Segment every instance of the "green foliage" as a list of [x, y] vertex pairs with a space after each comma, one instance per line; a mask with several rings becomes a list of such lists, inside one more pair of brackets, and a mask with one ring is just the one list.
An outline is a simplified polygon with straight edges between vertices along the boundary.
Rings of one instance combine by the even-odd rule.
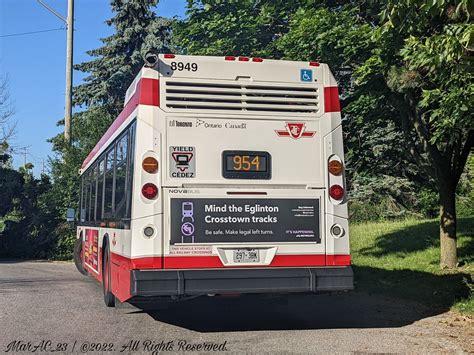
[[233, 0], [229, 1], [215, 0], [188, 0], [187, 19], [175, 22], [173, 34], [176, 45], [182, 52], [195, 55], [220, 55], [264, 56], [268, 58], [279, 58], [283, 54], [275, 45], [275, 40], [281, 37], [288, 29], [289, 19], [294, 11], [304, 4], [314, 3], [314, 1], [304, 0], [287, 1], [283, 0]]
[[457, 190], [457, 200], [456, 204], [457, 214], [461, 217], [474, 216], [474, 154], [470, 154], [468, 161], [466, 165], [465, 172], [461, 177]]
[[[79, 188], [78, 171], [82, 162], [121, 110], [126, 90], [142, 66], [144, 54], [151, 49], [161, 52], [175, 51], [199, 55], [244, 55], [307, 61], [318, 60], [329, 64], [340, 85], [346, 148], [346, 171], [350, 196], [350, 214], [353, 221], [384, 220], [414, 216], [432, 217], [438, 213], [439, 196], [435, 193], [448, 185], [457, 186], [458, 214], [465, 216], [474, 215], [474, 158], [470, 158], [470, 167], [465, 168], [465, 162], [474, 140], [474, 120], [472, 106], [474, 91], [472, 56], [474, 45], [472, 18], [474, 14], [474, 2], [470, 0], [343, 1], [333, 0], [188, 0], [186, 20], [172, 20], [156, 17], [153, 11], [159, 0], [111, 0], [113, 18], [106, 23], [114, 28], [116, 33], [102, 40], [103, 46], [88, 52], [93, 60], [76, 65], [76, 69], [88, 74], [83, 83], [74, 89], [74, 101], [83, 111], [74, 114], [72, 125], [73, 139], [69, 147], [60, 134], [50, 140], [55, 155], [50, 161], [52, 176], [35, 179], [27, 166], [17, 171], [12, 169], [8, 143], [0, 141], [0, 256], [19, 251], [16, 256], [70, 258], [75, 232], [64, 220], [66, 207], [77, 208]], [[436, 251], [429, 251], [430, 261]]]
[[[79, 178], [78, 173], [82, 163], [122, 109], [126, 90], [144, 64], [143, 59], [145, 54], [150, 50], [165, 52], [170, 50], [170, 30], [171, 20], [157, 17], [152, 10], [157, 5], [158, 0], [132, 0], [128, 1], [114, 0], [110, 2], [115, 17], [107, 21], [107, 25], [115, 27], [115, 33], [107, 38], [102, 39], [103, 46], [88, 52], [94, 59], [88, 62], [76, 65], [76, 69], [90, 74], [85, 78], [85, 82], [74, 88], [76, 105], [82, 105], [85, 110], [74, 114], [72, 122], [72, 141], [70, 147], [66, 144], [61, 133], [51, 139], [56, 157], [51, 160], [51, 171], [54, 183], [51, 196], [59, 207], [63, 217], [68, 207], [77, 209], [79, 197]], [[68, 237], [72, 232], [65, 227], [59, 229], [66, 233], [64, 245], [69, 245]]]
[[57, 237], [52, 253], [54, 259], [59, 260], [71, 260], [73, 257], [73, 253], [74, 247], [76, 240], [76, 231], [71, 226], [66, 223], [60, 223], [56, 230]]
[[115, 33], [108, 37], [101, 39], [103, 46], [87, 52], [94, 60], [76, 65], [75, 69], [89, 74], [82, 83], [74, 89], [74, 104], [87, 107], [94, 106], [102, 106], [111, 116], [116, 116], [121, 110], [125, 93], [134, 78], [143, 65], [143, 57], [151, 49], [161, 52], [166, 52], [170, 50], [171, 20], [156, 16], [152, 10], [159, 0], [134, 0], [128, 1], [112, 0], [111, 5], [114, 17], [105, 23], [115, 28]]
[[416, 204], [422, 216], [426, 217], [433, 218], [437, 216], [439, 212], [439, 196], [437, 192], [426, 188], [422, 188], [417, 194], [416, 198], [418, 199]]
[[[10, 168], [0, 168], [0, 188], [2, 201], [0, 215], [1, 226], [0, 231], [0, 257], [17, 257], [40, 258], [49, 257], [55, 242], [55, 227], [59, 221], [57, 205], [50, 199], [51, 184], [50, 179], [44, 174], [38, 179], [34, 178], [28, 170], [24, 169], [17, 171]], [[13, 186], [14, 195], [6, 193]]]
[[79, 170], [84, 160], [107, 129], [113, 120], [112, 116], [108, 113], [104, 107], [91, 107], [89, 110], [73, 114], [72, 125], [73, 134], [70, 147], [67, 145], [62, 134], [59, 134], [50, 140], [53, 145], [53, 151], [57, 153], [58, 158], [50, 160], [51, 169], [51, 173], [54, 180], [53, 190], [50, 197], [54, 199], [56, 204], [61, 207], [62, 215], [65, 216], [66, 209], [70, 207], [77, 210], [79, 197]]
[[334, 4], [333, 6], [321, 5], [315, 8], [311, 6], [299, 9], [291, 18], [288, 32], [277, 40], [276, 46], [282, 52], [285, 59], [296, 60], [317, 60], [328, 63], [343, 89], [343, 97], [349, 94], [351, 85], [350, 79], [352, 72], [367, 56], [373, 45], [371, 38], [372, 32], [371, 26], [358, 16], [358, 8], [351, 4], [341, 6]]
[[473, 315], [474, 313], [474, 283], [466, 277], [464, 277], [463, 280], [465, 287], [469, 289], [469, 297], [466, 299], [462, 299], [457, 302], [454, 306], [453, 309], [454, 309], [462, 313]]
[[[398, 218], [422, 212], [416, 205], [416, 192], [420, 185], [431, 187], [435, 184], [430, 177], [422, 173], [422, 165], [428, 163], [415, 160], [407, 147], [407, 140], [413, 139], [412, 135], [403, 132], [402, 122], [398, 119], [400, 109], [379, 93], [386, 88], [382, 81], [374, 79], [374, 84], [370, 87], [357, 85], [356, 74], [368, 60], [375, 67], [381, 64], [380, 60], [372, 61], [371, 53], [378, 50], [373, 40], [374, 28], [378, 20], [373, 14], [377, 9], [363, 9], [352, 2], [342, 6], [323, 4], [316, 7], [300, 8], [291, 18], [289, 31], [277, 41], [277, 46], [284, 54], [285, 58], [296, 60], [318, 60], [329, 64], [339, 83], [341, 92], [343, 119], [343, 126], [345, 134], [347, 175], [351, 201], [350, 204], [351, 218], [356, 221]], [[382, 74], [378, 69], [372, 68], [370, 74], [376, 76]]]
[[422, 213], [417, 206], [417, 196], [414, 184], [406, 179], [385, 175], [380, 175], [376, 176], [370, 175], [358, 174], [352, 177], [349, 204], [350, 220], [354, 222], [391, 220], [409, 217]]
[[[79, 169], [83, 161], [121, 110], [126, 90], [143, 65], [143, 58], [146, 52], [151, 49], [163, 52], [169, 51], [170, 28], [171, 20], [157, 17], [152, 10], [159, 0], [112, 0], [111, 4], [114, 17], [106, 23], [117, 31], [111, 36], [101, 39], [104, 45], [100, 48], [87, 52], [93, 57], [91, 61], [77, 65], [76, 69], [89, 74], [81, 85], [74, 89], [74, 102], [84, 110], [73, 115], [71, 145], [66, 144], [61, 133], [50, 139], [55, 156], [50, 159], [51, 175], [52, 182], [46, 175], [37, 180], [30, 174], [31, 168], [27, 166], [17, 171], [11, 168], [10, 158], [7, 153], [8, 146], [4, 144], [0, 146], [0, 257], [18, 257], [67, 259], [71, 257], [75, 238], [75, 228], [64, 222], [67, 207], [77, 208], [79, 197]], [[57, 124], [62, 126], [63, 120]]]
[[[469, 149], [473, 144], [474, 114], [471, 104], [474, 100], [474, 85], [472, 49], [471, 45], [474, 27], [471, 22], [468, 1], [423, 1], [412, 0], [403, 2], [390, 2], [383, 14], [384, 22], [374, 33], [373, 37], [377, 46], [368, 60], [354, 73], [359, 83], [369, 85], [376, 85], [381, 75], [388, 87], [380, 94], [392, 102], [397, 102], [407, 113], [402, 112], [401, 118], [406, 120], [411, 129], [417, 132], [417, 146], [421, 151], [425, 151], [433, 164], [443, 164], [456, 181], [462, 172]], [[446, 161], [451, 162], [449, 167]]]

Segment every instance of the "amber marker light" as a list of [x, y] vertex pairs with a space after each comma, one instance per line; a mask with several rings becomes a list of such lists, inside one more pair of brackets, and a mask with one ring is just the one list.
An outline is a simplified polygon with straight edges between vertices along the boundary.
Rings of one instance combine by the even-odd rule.
[[337, 176], [341, 175], [343, 170], [343, 166], [341, 162], [337, 160], [333, 160], [328, 163], [328, 169], [331, 174]]
[[147, 157], [143, 160], [142, 165], [143, 169], [147, 172], [151, 174], [156, 173], [158, 170], [159, 166], [158, 162], [155, 158], [151, 157]]

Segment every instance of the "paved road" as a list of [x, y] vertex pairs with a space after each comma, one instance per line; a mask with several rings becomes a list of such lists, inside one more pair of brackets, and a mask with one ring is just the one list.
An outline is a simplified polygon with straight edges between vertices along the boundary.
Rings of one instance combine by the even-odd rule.
[[126, 353], [142, 353], [147, 349], [164, 350], [166, 346], [173, 346], [173, 350], [180, 350], [179, 345], [197, 345], [207, 343], [224, 346], [230, 352], [308, 353], [349, 352], [465, 352], [473, 350], [467, 327], [473, 323], [449, 313], [439, 313], [416, 304], [358, 292], [328, 295], [294, 295], [276, 299], [259, 296], [250, 296], [234, 299], [204, 297], [175, 304], [167, 309], [150, 309], [139, 304], [140, 308], [126, 303], [113, 310], [103, 305], [101, 289], [95, 281], [79, 274], [72, 263], [26, 262], [0, 262], [0, 354], [15, 347], [19, 350], [29, 341], [33, 347], [43, 340], [51, 340], [50, 346], [64, 346], [69, 351], [91, 348], [96, 343], [111, 343], [106, 349], [118, 351], [125, 347]]

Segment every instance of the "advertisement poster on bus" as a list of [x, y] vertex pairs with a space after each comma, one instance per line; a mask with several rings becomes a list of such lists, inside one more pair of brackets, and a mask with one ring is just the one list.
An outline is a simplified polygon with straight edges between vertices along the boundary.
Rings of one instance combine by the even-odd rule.
[[319, 199], [247, 199], [171, 198], [171, 244], [194, 243], [232, 242], [311, 242], [320, 243]]
[[85, 236], [85, 242], [83, 248], [84, 258], [84, 262], [98, 273], [98, 230], [94, 229], [86, 229]]

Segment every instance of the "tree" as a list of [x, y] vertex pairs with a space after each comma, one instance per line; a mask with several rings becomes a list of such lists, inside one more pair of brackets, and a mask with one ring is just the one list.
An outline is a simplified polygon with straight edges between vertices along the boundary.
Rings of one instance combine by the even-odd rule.
[[[84, 109], [73, 114], [71, 145], [65, 144], [62, 133], [50, 139], [56, 156], [50, 162], [53, 185], [47, 199], [58, 207], [59, 214], [64, 216], [67, 208], [72, 207], [77, 209], [80, 189], [78, 172], [83, 161], [99, 140], [122, 109], [126, 91], [144, 63], [144, 55], [150, 50], [165, 52], [170, 51], [171, 20], [156, 16], [153, 10], [159, 0], [112, 0], [111, 5], [114, 16], [106, 22], [110, 26], [114, 26], [115, 34], [101, 40], [104, 46], [87, 52], [93, 59], [87, 62], [76, 65], [75, 69], [89, 74], [83, 83], [74, 88], [74, 104]], [[58, 221], [57, 225], [56, 252], [66, 257], [72, 250], [75, 233], [68, 224]], [[65, 124], [61, 120], [58, 125]]]
[[103, 46], [86, 52], [95, 59], [87, 62], [75, 65], [75, 69], [89, 74], [84, 80], [85, 82], [77, 86], [74, 91], [74, 105], [94, 106], [101, 106], [110, 114], [115, 117], [121, 110], [123, 103], [125, 92], [142, 66], [144, 55], [150, 50], [155, 50], [161, 52], [169, 52], [170, 48], [171, 25], [172, 21], [168, 19], [156, 16], [152, 9], [157, 5], [158, 0], [112, 0], [111, 5], [114, 17], [105, 22], [110, 26], [114, 26], [116, 32], [111, 36], [101, 39]]
[[283, 54], [285, 59], [298, 60], [317, 60], [328, 63], [339, 84], [345, 136], [347, 173], [350, 196], [350, 206], [351, 218], [356, 219], [397, 217], [418, 209], [415, 193], [422, 186], [429, 191], [433, 186], [432, 179], [425, 176], [407, 148], [398, 113], [398, 109], [377, 92], [356, 84], [354, 75], [355, 71], [369, 59], [377, 44], [372, 39], [374, 31], [379, 25], [379, 8], [368, 8], [356, 3], [341, 4], [328, 1], [320, 1], [317, 6], [302, 7], [294, 13], [291, 19], [288, 32], [276, 41], [276, 46]]
[[[57, 155], [57, 159], [51, 160], [54, 183], [53, 189], [58, 189], [60, 201], [57, 201], [64, 212], [67, 207], [77, 206], [79, 187], [78, 171], [82, 162], [98, 141], [122, 109], [125, 92], [144, 63], [143, 59], [146, 52], [153, 49], [163, 52], [169, 51], [170, 45], [170, 30], [171, 20], [155, 16], [153, 9], [159, 0], [112, 0], [111, 5], [114, 16], [106, 23], [117, 31], [112, 35], [102, 40], [103, 46], [87, 53], [95, 59], [76, 65], [75, 69], [88, 73], [84, 83], [74, 88], [75, 105], [82, 105], [86, 110], [74, 114], [72, 122], [73, 135], [71, 147], [65, 144], [62, 135], [58, 135], [50, 140]], [[60, 120], [59, 125], [64, 123]]]
[[281, 0], [188, 0], [186, 20], [175, 22], [173, 34], [173, 43], [184, 53], [194, 55], [211, 55], [264, 56], [268, 58], [279, 58], [283, 55], [280, 50], [275, 47], [275, 41], [288, 31], [288, 24], [292, 13], [302, 5], [314, 2], [310, 0], [295, 0], [291, 1]]
[[474, 144], [474, 116], [472, 106], [474, 95], [473, 59], [474, 27], [472, 19], [474, 9], [472, 1], [467, 0], [435, 1], [408, 0], [403, 2], [389, 1], [387, 7], [381, 14], [381, 23], [374, 33], [374, 41], [376, 45], [368, 59], [356, 70], [355, 75], [359, 85], [387, 100], [395, 107], [399, 108], [399, 118], [406, 136], [405, 142], [411, 149], [412, 156], [423, 168], [425, 173], [435, 180], [439, 194], [440, 208], [440, 242], [441, 250], [440, 267], [445, 268], [452, 268], [457, 266], [455, 192], [469, 154]]
[[[392, 187], [391, 194], [403, 195], [403, 189], [414, 191], [413, 184], [438, 191], [440, 202], [440, 221], [441, 267], [456, 267], [456, 226], [455, 191], [473, 145], [473, 114], [472, 107], [474, 86], [472, 73], [473, 29], [472, 19], [474, 8], [472, 0], [459, 0], [355, 1], [313, 0], [289, 2], [249, 0], [245, 1], [189, 0], [188, 5], [188, 18], [176, 25], [175, 35], [188, 54], [223, 55], [257, 55], [298, 60], [319, 60], [329, 63], [341, 86], [345, 130], [347, 134], [349, 164], [352, 184], [362, 175], [367, 186], [374, 186], [374, 179], [387, 181], [376, 186]], [[403, 203], [416, 204], [416, 201], [404, 201], [403, 196], [393, 196]]]
[[80, 187], [78, 173], [82, 163], [112, 122], [114, 118], [108, 113], [104, 107], [93, 106], [86, 111], [75, 113], [72, 120], [72, 127], [74, 134], [71, 141], [71, 145], [66, 144], [63, 134], [59, 134], [48, 141], [53, 144], [52, 150], [57, 154], [57, 158], [50, 160], [51, 170], [51, 174], [54, 180], [52, 197], [64, 213], [68, 207], [77, 208], [78, 204]]
[[[342, 85], [345, 128], [351, 133], [348, 138], [350, 167], [374, 173], [385, 171], [392, 177], [397, 176], [429, 186], [434, 185], [438, 191], [440, 202], [440, 223], [441, 267], [456, 267], [456, 226], [455, 191], [474, 142], [474, 120], [472, 108], [474, 85], [472, 69], [473, 27], [471, 20], [473, 12], [472, 1], [426, 1], [410, 0], [402, 2], [354, 2], [332, 9], [325, 5], [315, 9], [302, 9], [293, 18], [290, 30], [279, 42], [280, 48], [292, 59], [312, 57], [330, 63]], [[370, 153], [382, 143], [384, 147], [379, 153], [389, 159], [378, 159]], [[362, 136], [364, 141], [358, 147], [355, 140]]]

